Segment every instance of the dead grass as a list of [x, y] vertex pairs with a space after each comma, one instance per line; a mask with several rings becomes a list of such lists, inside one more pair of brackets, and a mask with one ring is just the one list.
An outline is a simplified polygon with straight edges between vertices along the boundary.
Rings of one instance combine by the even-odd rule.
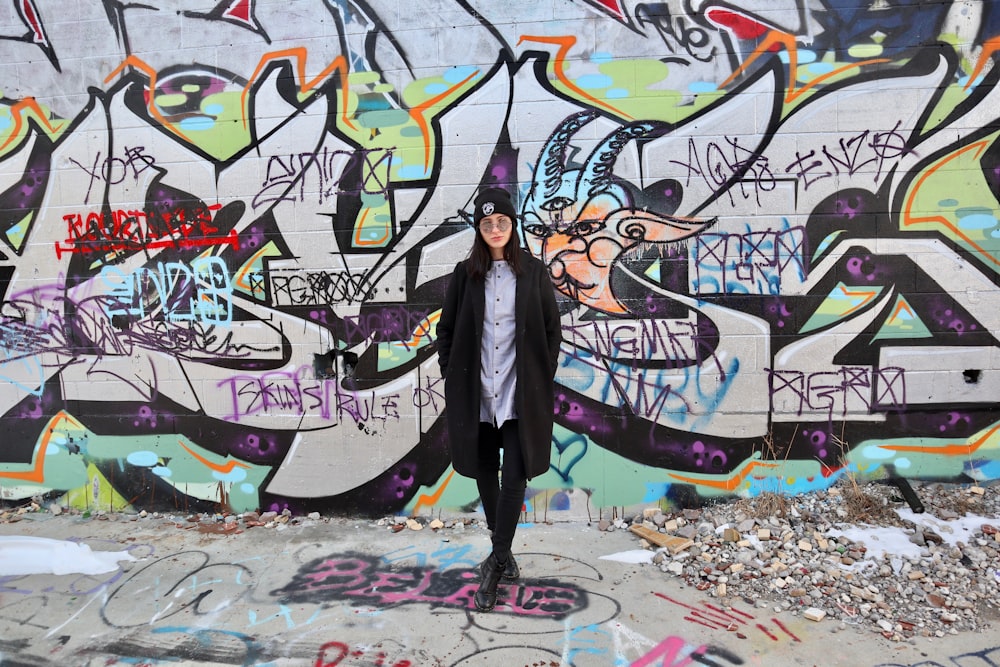
[[758, 519], [764, 519], [774, 516], [783, 518], [789, 514], [790, 501], [787, 497], [774, 492], [766, 491], [752, 498], [743, 498], [736, 502], [736, 509], [746, 515]]
[[898, 522], [898, 517], [884, 495], [872, 491], [870, 485], [862, 485], [859, 481], [857, 475], [850, 470], [846, 454], [851, 450], [849, 444], [840, 437], [832, 435], [832, 443], [841, 449], [841, 463], [846, 473], [841, 479], [839, 485], [846, 517], [842, 517], [851, 523], [886, 524], [892, 524]]
[[[736, 505], [738, 510], [748, 516], [758, 519], [764, 519], [772, 516], [783, 518], [789, 514], [791, 502], [787, 496], [771, 491], [765, 491], [752, 498], [739, 500]], [[791, 450], [791, 446], [781, 447], [776, 443], [772, 432], [768, 431], [762, 439], [760, 446], [761, 460], [778, 462], [782, 460], [786, 462]], [[798, 429], [797, 425], [792, 436], [793, 442]]]
[[857, 483], [852, 477], [841, 491], [844, 502], [844, 508], [847, 514], [846, 520], [853, 523], [884, 524], [892, 524], [898, 522], [898, 517], [893, 509], [885, 500], [883, 496], [872, 492]]

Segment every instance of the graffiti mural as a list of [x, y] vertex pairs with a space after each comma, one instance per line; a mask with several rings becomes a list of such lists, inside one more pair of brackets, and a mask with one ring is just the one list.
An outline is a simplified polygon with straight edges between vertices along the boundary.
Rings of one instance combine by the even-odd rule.
[[482, 185], [506, 187], [518, 203], [521, 243], [547, 265], [559, 299], [563, 328], [550, 473], [531, 481], [527, 510], [536, 516], [577, 515], [638, 504], [685, 505], [716, 497], [824, 490], [844, 475], [983, 481], [1000, 477], [1000, 84], [1000, 9], [984, 1], [864, 3], [823, 0], [651, 2], [576, 0], [559, 7], [466, 0], [414, 0], [402, 11], [384, 0], [299, 0], [294, 9], [253, 0], [159, 3], [23, 1], [0, 3], [0, 306], [0, 501], [15, 502], [41, 495], [83, 508], [262, 509], [377, 514], [476, 508], [476, 487], [449, 469], [434, 333], [447, 279], [472, 242], [470, 203]]

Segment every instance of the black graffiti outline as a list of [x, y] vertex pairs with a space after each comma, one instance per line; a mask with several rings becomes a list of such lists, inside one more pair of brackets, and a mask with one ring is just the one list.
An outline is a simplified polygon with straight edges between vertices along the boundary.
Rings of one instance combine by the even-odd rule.
[[[182, 611], [191, 610], [196, 617], [208, 614], [215, 610], [202, 610], [201, 605], [216, 592], [215, 587], [200, 591], [192, 599], [183, 601], [174, 608], [173, 594], [184, 590], [183, 585], [189, 580], [193, 580], [192, 591], [226, 580], [218, 579], [197, 583], [198, 576], [221, 569], [231, 568], [230, 573], [235, 572], [234, 582], [244, 590], [229, 602], [242, 600], [251, 590], [253, 573], [245, 566], [234, 563], [212, 563], [209, 555], [205, 552], [192, 550], [161, 557], [133, 573], [108, 595], [100, 610], [101, 618], [109, 627], [122, 628], [136, 627], [142, 625], [153, 625]], [[165, 569], [168, 574], [181, 567], [181, 572], [173, 573], [170, 578], [180, 578], [161, 595], [150, 600], [141, 594], [149, 587], [141, 580], [148, 576], [157, 574], [157, 568]], [[143, 618], [137, 608], [138, 602], [147, 600], [155, 604], [168, 601], [166, 608], [154, 614], [149, 618]], [[188, 558], [201, 563], [191, 567], [169, 565]], [[133, 619], [129, 621], [113, 618], [118, 613], [114, 607], [119, 604], [123, 605], [122, 619]], [[245, 574], [248, 581], [241, 581]]]

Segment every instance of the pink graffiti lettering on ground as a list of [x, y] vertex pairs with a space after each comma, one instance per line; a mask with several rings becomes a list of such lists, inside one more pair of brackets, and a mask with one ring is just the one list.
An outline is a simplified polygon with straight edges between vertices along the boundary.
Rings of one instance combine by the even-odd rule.
[[[472, 580], [447, 594], [435, 594], [427, 592], [440, 589], [436, 570], [424, 570], [417, 575], [407, 572], [371, 573], [372, 578], [361, 587], [343, 592], [345, 596], [371, 599], [384, 604], [424, 603], [431, 605], [442, 605], [475, 610], [474, 595], [479, 585]], [[548, 616], [568, 613], [573, 610], [576, 596], [572, 590], [549, 586], [540, 587], [516, 585], [503, 585], [500, 590], [499, 599], [495, 610], [528, 616]], [[474, 579], [473, 573], [462, 573], [464, 579]]]
[[[361, 583], [366, 580], [361, 574], [369, 568], [369, 564], [359, 559], [327, 559], [322, 562], [317, 570], [306, 574], [305, 579], [316, 584], [307, 586], [310, 591], [318, 591], [350, 587]], [[353, 575], [353, 579], [340, 584], [336, 579]], [[327, 580], [335, 579], [331, 582]]]
[[424, 594], [431, 588], [433, 571], [424, 570], [418, 573], [408, 572], [371, 573], [368, 580], [361, 587], [343, 592], [345, 596], [356, 597], [371, 597], [381, 602], [389, 604], [396, 604], [410, 602], [438, 602], [441, 597]]
[[[294, 595], [299, 598], [325, 597], [324, 593], [336, 593], [340, 596], [381, 605], [424, 604], [474, 610], [474, 595], [478, 587], [473, 572], [462, 572], [457, 578], [433, 569], [413, 569], [383, 572], [373, 570], [370, 564], [359, 558], [338, 559], [328, 558], [317, 564], [313, 570], [299, 575]], [[495, 610], [525, 616], [542, 616], [546, 617], [566, 615], [586, 605], [585, 595], [580, 591], [566, 586], [501, 585], [500, 599]]]

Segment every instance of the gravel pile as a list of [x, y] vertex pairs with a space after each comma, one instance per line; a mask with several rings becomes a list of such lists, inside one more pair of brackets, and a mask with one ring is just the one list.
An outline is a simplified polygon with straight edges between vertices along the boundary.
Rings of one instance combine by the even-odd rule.
[[882, 483], [860, 484], [844, 482], [825, 492], [789, 497], [768, 494], [667, 514], [652, 508], [633, 518], [600, 522], [603, 530], [630, 529], [644, 545], [656, 551], [652, 562], [667, 576], [678, 578], [724, 603], [741, 603], [787, 611], [830, 626], [834, 632], [851, 627], [879, 632], [889, 640], [903, 641], [986, 629], [1000, 619], [1000, 487], [915, 482], [912, 488], [926, 512], [914, 513], [898, 487]]

